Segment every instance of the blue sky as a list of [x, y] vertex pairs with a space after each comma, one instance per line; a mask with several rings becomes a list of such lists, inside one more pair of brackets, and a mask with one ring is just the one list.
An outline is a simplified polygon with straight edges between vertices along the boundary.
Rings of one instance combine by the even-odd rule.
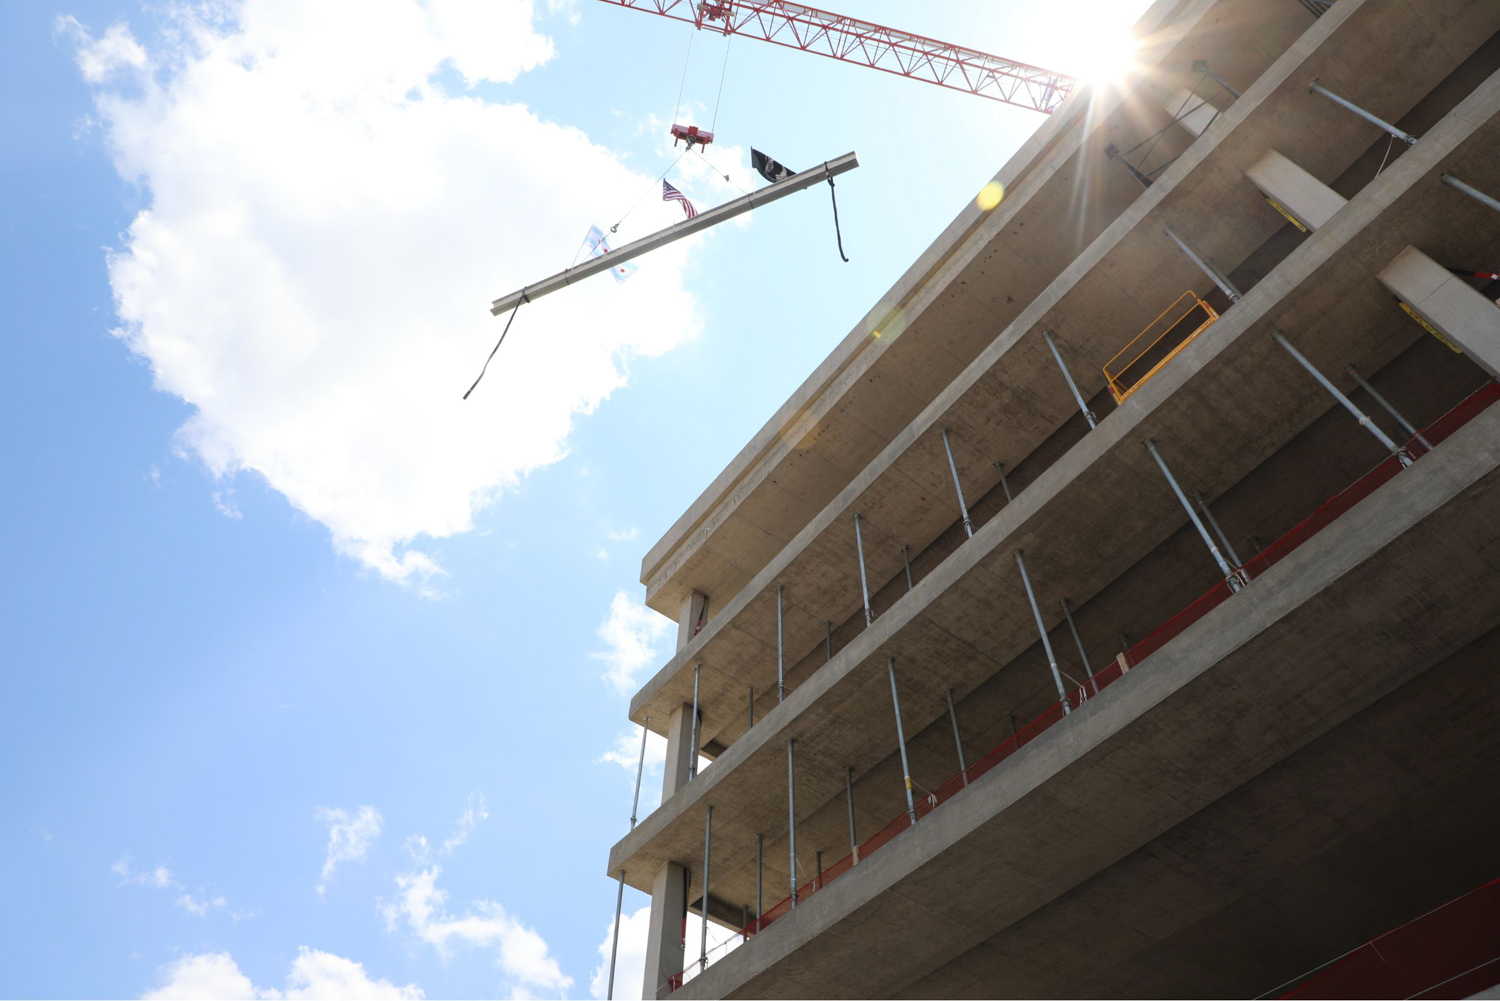
[[[623, 286], [601, 278], [521, 313], [495, 366], [468, 405], [455, 403], [500, 331], [487, 300], [564, 266], [590, 222], [608, 227], [673, 159], [662, 133], [673, 112], [691, 29], [601, 4], [387, 0], [325, 18], [289, 18], [276, 2], [182, 10], [87, 0], [0, 6], [0, 111], [6, 364], [0, 372], [9, 568], [3, 579], [3, 842], [9, 892], [0, 994], [133, 997], [160, 989], [476, 996], [590, 996], [613, 912], [606, 850], [627, 828], [633, 771], [606, 756], [638, 739], [624, 706], [669, 648], [667, 621], [639, 608], [641, 555], [1039, 123], [1035, 114], [743, 39], [731, 43], [711, 160], [745, 187], [751, 143], [795, 168], [857, 149], [864, 165], [837, 185], [847, 265], [837, 259], [826, 191], [818, 188], [652, 258]], [[996, 0], [916, 6], [892, 1], [848, 3], [845, 12], [1067, 71], [1087, 70], [1089, 30], [1106, 36], [1145, 5], [1100, 2], [1049, 24], [1046, 5]], [[687, 60], [683, 118], [709, 124], [726, 41], [700, 33]], [[670, 178], [703, 208], [738, 193], [688, 158]], [[621, 238], [669, 223], [677, 210], [650, 197], [630, 215]], [[622, 972], [617, 997], [640, 989]], [[643, 814], [660, 782], [648, 774]], [[647, 901], [627, 890], [627, 915]]]

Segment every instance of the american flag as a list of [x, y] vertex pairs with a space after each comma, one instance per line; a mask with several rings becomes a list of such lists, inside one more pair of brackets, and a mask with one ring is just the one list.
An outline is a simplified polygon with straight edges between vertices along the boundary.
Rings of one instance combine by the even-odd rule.
[[696, 209], [686, 197], [669, 183], [663, 180], [663, 201], [676, 201], [681, 204], [686, 218], [691, 219], [697, 215]]

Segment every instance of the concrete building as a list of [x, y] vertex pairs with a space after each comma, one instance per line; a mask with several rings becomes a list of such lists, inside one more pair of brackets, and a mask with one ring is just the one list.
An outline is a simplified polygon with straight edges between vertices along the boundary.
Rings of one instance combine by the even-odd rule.
[[[1500, 315], [1494, 286], [1452, 271], [1500, 272], [1500, 173], [1500, 0], [1158, 0], [1138, 22], [1138, 71], [1121, 86], [1073, 95], [996, 175], [1005, 195], [995, 208], [967, 207], [648, 553], [641, 572], [649, 606], [680, 621], [677, 652], [631, 700], [630, 718], [669, 739], [662, 803], [610, 851], [608, 874], [653, 895], [645, 997], [1275, 996], [1379, 934], [1424, 914], [1500, 874], [1500, 673], [1500, 406]], [[704, 912], [744, 940], [701, 961], [695, 916]]]

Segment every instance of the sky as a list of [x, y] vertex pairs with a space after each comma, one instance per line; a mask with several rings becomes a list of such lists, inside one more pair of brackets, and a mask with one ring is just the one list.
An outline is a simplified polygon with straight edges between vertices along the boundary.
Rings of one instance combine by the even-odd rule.
[[[199, 4], [51, 0], [0, 5], [0, 284], [6, 364], [0, 368], [0, 513], [13, 528], [0, 598], [0, 857], [10, 904], [0, 912], [0, 995], [46, 997], [602, 997], [615, 899], [606, 853], [628, 828], [640, 733], [625, 717], [629, 697], [670, 655], [675, 625], [642, 605], [641, 556], [1043, 120], [1033, 112], [588, 0], [375, 0], [355, 5], [267, 0]], [[571, 264], [589, 227], [618, 225], [617, 246], [682, 218], [658, 193], [662, 172], [702, 210], [759, 185], [748, 164], [751, 144], [796, 169], [857, 149], [862, 166], [837, 180], [844, 264], [823, 185], [642, 258], [624, 283], [601, 275], [522, 309], [482, 383], [461, 400], [501, 331], [488, 302]], [[842, 12], [1069, 73], [1097, 70], [1144, 1], [1081, 0], [1059, 25], [1053, 5], [1015, 0], [850, 0]], [[647, 897], [626, 889], [616, 997], [639, 997]], [[680, 157], [665, 133], [673, 118], [716, 131], [707, 153]], [[651, 740], [640, 816], [659, 800], [661, 744]]]

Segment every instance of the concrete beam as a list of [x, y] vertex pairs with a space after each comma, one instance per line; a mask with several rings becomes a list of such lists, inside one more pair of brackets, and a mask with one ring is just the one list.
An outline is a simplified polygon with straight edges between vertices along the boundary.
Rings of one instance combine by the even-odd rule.
[[1276, 207], [1288, 214], [1305, 229], [1311, 231], [1322, 227], [1348, 202], [1328, 186], [1276, 150], [1270, 150], [1248, 168], [1244, 173]]
[[1195, 138], [1202, 135], [1221, 111], [1210, 101], [1197, 95], [1193, 90], [1186, 87], [1177, 87], [1163, 103], [1163, 108], [1174, 116], [1181, 115], [1176, 124], [1183, 128]]
[[1466, 354], [1492, 376], [1500, 375], [1500, 306], [1488, 299], [1414, 246], [1406, 246], [1379, 274], [1379, 280], [1401, 301], [1407, 304], [1426, 326]]

